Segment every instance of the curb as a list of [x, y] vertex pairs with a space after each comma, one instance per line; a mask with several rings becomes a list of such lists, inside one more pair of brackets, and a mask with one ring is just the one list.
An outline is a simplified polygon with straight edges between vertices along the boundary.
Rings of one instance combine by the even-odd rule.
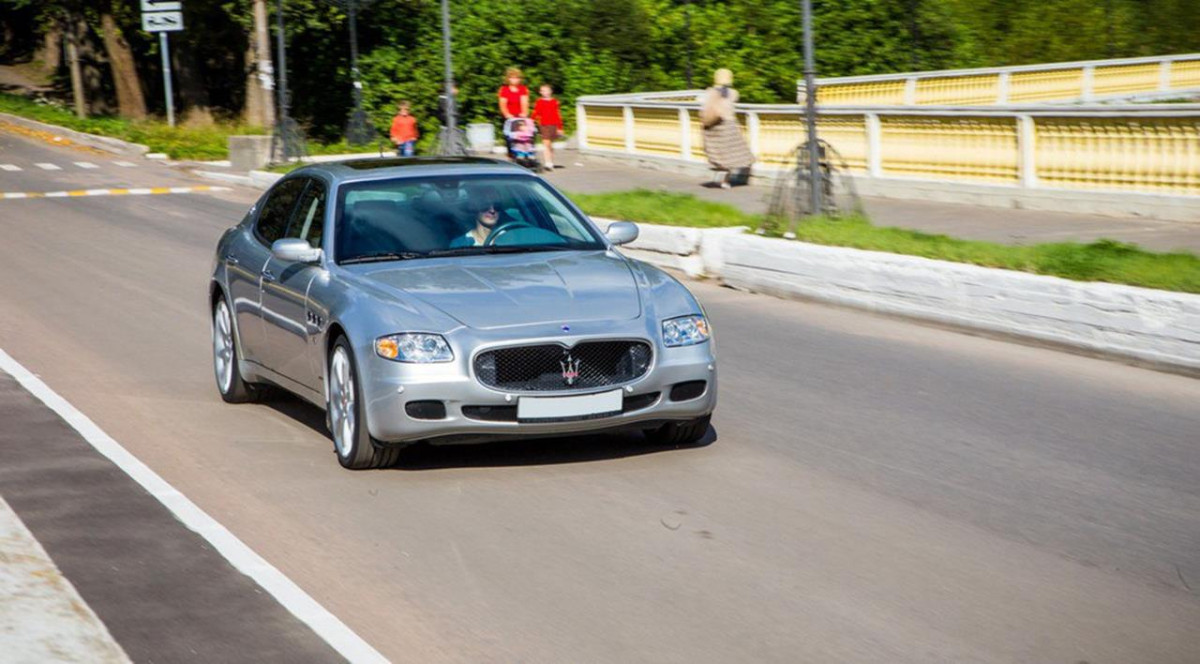
[[[639, 224], [641, 236], [622, 250], [630, 256], [663, 267], [679, 269], [691, 276], [712, 276], [732, 287], [791, 299], [814, 300], [1133, 360], [1160, 368], [1191, 374], [1200, 373], [1200, 295], [1098, 282], [1079, 282], [1062, 278], [889, 253], [811, 244], [740, 233], [740, 229], [690, 229]], [[597, 218], [598, 225], [605, 227], [613, 220]]]
[[122, 156], [142, 156], [149, 152], [149, 147], [144, 145], [129, 142], [114, 138], [90, 134], [70, 129], [56, 125], [48, 124], [7, 113], [0, 112], [0, 119], [19, 126], [51, 133], [65, 137], [76, 143]]

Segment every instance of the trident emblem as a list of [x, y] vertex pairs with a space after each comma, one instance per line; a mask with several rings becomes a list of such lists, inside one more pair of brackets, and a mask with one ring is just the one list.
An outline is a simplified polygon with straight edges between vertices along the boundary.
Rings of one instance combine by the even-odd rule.
[[573, 386], [579, 376], [580, 359], [572, 358], [569, 352], [564, 359], [559, 362], [562, 370], [562, 377], [568, 386]]

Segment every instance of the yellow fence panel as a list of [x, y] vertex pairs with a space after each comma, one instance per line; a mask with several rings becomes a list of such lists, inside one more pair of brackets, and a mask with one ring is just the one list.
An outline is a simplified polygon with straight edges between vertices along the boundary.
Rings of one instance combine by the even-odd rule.
[[996, 103], [999, 91], [999, 76], [995, 74], [969, 76], [937, 77], [918, 79], [916, 84], [915, 103], [919, 105], [987, 105]]
[[881, 163], [884, 174], [940, 179], [953, 179], [1008, 183], [1017, 183], [1019, 161], [1016, 118], [973, 117], [881, 116]]
[[1200, 60], [1193, 60], [1191, 61], [1176, 61], [1171, 63], [1170, 87], [1173, 89], [1200, 87]]
[[596, 148], [619, 150], [625, 150], [625, 130], [623, 112], [621, 107], [589, 106], [584, 106], [588, 146]]
[[1017, 103], [1030, 101], [1063, 100], [1078, 98], [1082, 95], [1083, 74], [1082, 69], [1069, 69], [1012, 73], [1010, 77], [1008, 103]]
[[649, 108], [635, 108], [633, 114], [634, 151], [641, 154], [678, 157], [681, 151], [682, 131], [679, 120], [679, 112], [675, 109]]
[[1149, 193], [1200, 195], [1200, 118], [1077, 118], [1036, 118], [1036, 153], [1037, 175], [1041, 183], [1052, 187], [1137, 190]]
[[905, 92], [906, 82], [902, 80], [838, 84], [832, 84], [822, 87], [818, 86], [817, 99], [819, 104], [840, 105], [903, 105], [905, 101]]
[[1159, 86], [1161, 67], [1158, 63], [1096, 67], [1093, 72], [1092, 94], [1097, 96], [1127, 94], [1132, 94], [1157, 91]]
[[703, 145], [703, 128], [700, 120], [698, 111], [689, 111], [689, 124], [691, 135], [691, 157], [696, 160], [701, 161], [706, 161], [706, 157]]

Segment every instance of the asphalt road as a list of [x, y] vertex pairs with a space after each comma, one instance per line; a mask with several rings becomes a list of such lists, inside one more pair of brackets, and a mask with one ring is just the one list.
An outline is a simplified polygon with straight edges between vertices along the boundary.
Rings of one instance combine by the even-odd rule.
[[[398, 661], [653, 662], [1198, 662], [1200, 648], [1200, 381], [813, 304], [788, 302], [693, 282], [714, 323], [722, 371], [721, 399], [709, 444], [682, 450], [652, 449], [640, 438], [598, 437], [414, 451], [394, 470], [351, 473], [337, 466], [319, 411], [287, 397], [245, 407], [222, 404], [213, 385], [205, 295], [213, 245], [222, 230], [241, 216], [255, 192], [237, 190], [220, 194], [0, 201], [0, 345], [386, 655]], [[106, 165], [84, 175], [115, 174], [110, 186], [176, 184], [188, 179], [160, 166], [110, 171]], [[14, 184], [0, 171], [0, 191], [68, 189], [80, 173], [65, 168]], [[0, 144], [0, 163], [48, 159], [62, 151], [11, 139]]]

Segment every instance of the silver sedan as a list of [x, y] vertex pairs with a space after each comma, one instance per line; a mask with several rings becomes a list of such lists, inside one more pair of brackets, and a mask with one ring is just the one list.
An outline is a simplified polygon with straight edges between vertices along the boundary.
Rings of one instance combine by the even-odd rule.
[[507, 163], [471, 158], [442, 159], [375, 159], [311, 166], [294, 171], [271, 188], [218, 243], [210, 288], [215, 376], [220, 395], [228, 402], [254, 401], [265, 383], [283, 388], [324, 409], [340, 464], [351, 469], [386, 467], [411, 443], [450, 444], [616, 430], [640, 430], [658, 444], [694, 444], [706, 435], [718, 391], [710, 326], [699, 303], [684, 286], [662, 270], [624, 256], [614, 248], [638, 237], [633, 223], [615, 223], [602, 233], [579, 209], [542, 179]]

